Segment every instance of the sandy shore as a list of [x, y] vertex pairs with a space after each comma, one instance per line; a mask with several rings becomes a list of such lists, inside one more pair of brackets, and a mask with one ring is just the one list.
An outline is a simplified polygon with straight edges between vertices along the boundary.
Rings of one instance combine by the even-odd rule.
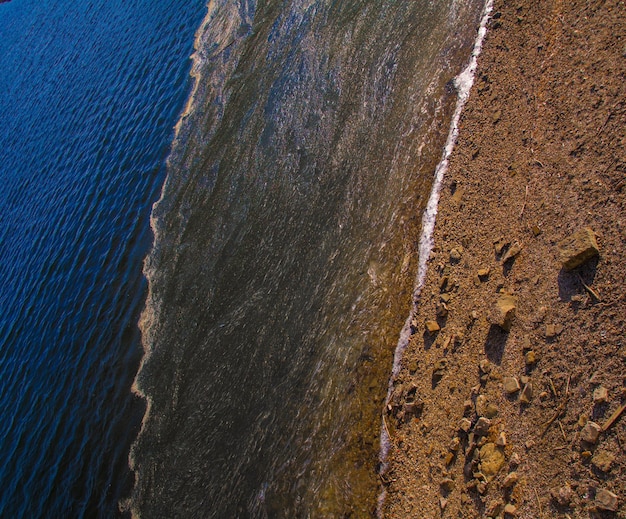
[[[411, 338], [385, 419], [392, 436], [389, 471], [383, 477], [388, 494], [383, 517], [626, 517], [626, 413], [618, 415], [626, 399], [626, 188], [626, 9], [623, 1], [497, 1], [494, 7], [473, 90], [461, 118], [459, 136], [442, 190], [433, 251]], [[592, 229], [600, 252], [572, 271], [563, 268], [558, 245], [579, 229]], [[509, 331], [495, 307], [504, 294], [512, 296], [515, 308]]]

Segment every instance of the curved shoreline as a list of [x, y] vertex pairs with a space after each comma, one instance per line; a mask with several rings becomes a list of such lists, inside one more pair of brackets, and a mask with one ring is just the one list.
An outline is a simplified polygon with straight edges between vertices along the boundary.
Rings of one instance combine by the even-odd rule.
[[[386, 416], [391, 435], [388, 468], [383, 482], [388, 495], [382, 513], [386, 518], [453, 516], [471, 518], [503, 515], [524, 518], [570, 516], [613, 517], [623, 511], [626, 498], [623, 411], [626, 392], [623, 387], [626, 301], [623, 287], [626, 201], [623, 153], [626, 91], [624, 49], [626, 20], [622, 2], [612, 1], [597, 5], [575, 1], [568, 4], [521, 0], [514, 5], [497, 0], [478, 68], [477, 82], [459, 122], [459, 136], [442, 187], [432, 252], [414, 317], [414, 325], [392, 390]], [[560, 244], [579, 228], [591, 228], [597, 238], [600, 254], [570, 272], [560, 262]], [[514, 318], [502, 321], [498, 301], [504, 296], [514, 296]]]

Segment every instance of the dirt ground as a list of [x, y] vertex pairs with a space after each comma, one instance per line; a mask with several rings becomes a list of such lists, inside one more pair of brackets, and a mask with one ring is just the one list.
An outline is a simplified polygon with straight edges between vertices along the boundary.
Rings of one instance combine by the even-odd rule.
[[[553, 518], [626, 517], [626, 412], [619, 414], [626, 402], [626, 9], [623, 1], [496, 0], [473, 89], [461, 119], [459, 137], [443, 187], [435, 233], [435, 244], [411, 340], [384, 419], [392, 438], [389, 468], [382, 477], [387, 493], [383, 514], [385, 518], [486, 517]], [[562, 241], [584, 228], [591, 229], [600, 252], [572, 270], [564, 269], [560, 253]], [[506, 302], [515, 308], [508, 315]]]

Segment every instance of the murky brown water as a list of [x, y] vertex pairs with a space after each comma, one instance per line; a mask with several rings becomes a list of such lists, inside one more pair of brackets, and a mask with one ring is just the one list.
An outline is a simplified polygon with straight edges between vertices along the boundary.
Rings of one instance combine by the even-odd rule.
[[448, 84], [470, 55], [482, 1], [442, 2], [323, 1], [211, 2], [209, 20], [198, 40], [197, 90], [178, 134], [162, 199], [154, 211], [155, 247], [145, 266], [151, 291], [142, 323], [148, 355], [138, 378], [139, 390], [149, 398], [150, 410], [132, 456], [138, 479], [132, 508], [145, 517], [373, 517], [379, 488], [377, 469], [381, 412], [398, 335], [409, 310], [417, 261], [416, 252], [420, 218], [446, 135], [456, 95]]

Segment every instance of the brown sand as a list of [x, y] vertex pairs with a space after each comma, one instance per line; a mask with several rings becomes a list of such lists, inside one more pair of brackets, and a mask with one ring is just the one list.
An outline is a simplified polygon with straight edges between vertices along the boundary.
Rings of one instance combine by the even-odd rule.
[[[626, 517], [626, 411], [592, 444], [581, 442], [581, 429], [588, 419], [603, 425], [626, 400], [626, 174], [626, 8], [623, 1], [496, 0], [479, 64], [479, 71], [460, 123], [459, 137], [442, 190], [433, 251], [412, 337], [385, 421], [393, 436], [389, 470], [383, 477], [388, 494], [384, 511], [385, 518], [504, 517], [504, 504], [514, 505], [516, 517]], [[557, 243], [584, 226], [595, 231], [601, 254], [570, 273], [562, 269]], [[490, 311], [502, 291], [518, 297], [516, 313], [508, 334], [489, 322]], [[533, 392], [526, 405], [519, 402], [520, 391], [507, 397], [503, 389], [503, 377], [527, 377]], [[504, 454], [504, 464], [492, 478], [488, 475], [486, 443], [493, 443], [504, 431], [507, 445], [494, 449]], [[484, 414], [492, 417], [487, 436], [459, 432], [461, 419], [469, 418], [472, 428]], [[518, 241], [522, 251], [504, 266], [493, 245], [500, 238], [511, 247]], [[605, 489], [619, 496], [618, 513], [597, 511]], [[436, 317], [442, 294], [449, 299], [447, 317]], [[431, 335], [424, 329], [427, 320], [438, 320], [441, 330]], [[607, 402], [594, 402], [594, 389], [607, 388]], [[518, 481], [504, 489], [504, 478], [514, 470]], [[531, 350], [537, 361], [527, 365], [525, 356]], [[459, 253], [460, 261], [450, 260], [451, 249]], [[478, 269], [489, 269], [489, 275], [477, 278]], [[447, 288], [439, 288], [445, 275], [449, 279]]]

